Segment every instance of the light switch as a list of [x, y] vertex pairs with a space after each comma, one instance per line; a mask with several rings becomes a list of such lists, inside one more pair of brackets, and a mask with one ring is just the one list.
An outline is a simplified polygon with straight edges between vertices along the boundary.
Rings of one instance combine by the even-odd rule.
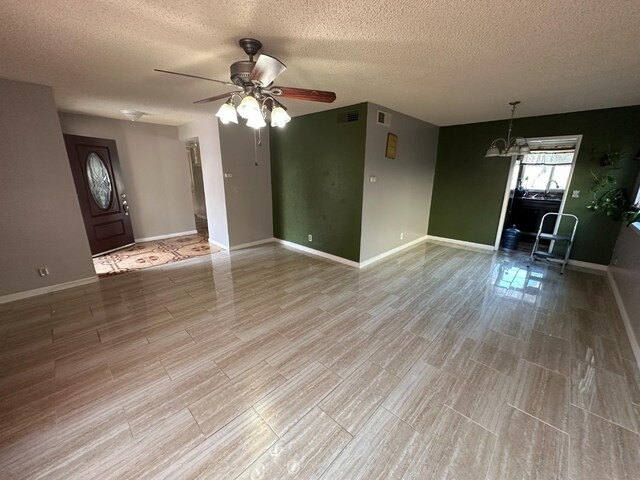
[[377, 181], [377, 177], [375, 176], [370, 176], [369, 179], [370, 183], [376, 183]]
[[232, 178], [232, 173], [226, 173], [225, 171], [224, 176], [224, 178]]

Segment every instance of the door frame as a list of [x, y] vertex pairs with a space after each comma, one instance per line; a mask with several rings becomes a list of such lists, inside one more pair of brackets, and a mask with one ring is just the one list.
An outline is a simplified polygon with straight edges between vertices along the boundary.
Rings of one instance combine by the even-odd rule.
[[[511, 157], [509, 174], [508, 175], [503, 198], [503, 202], [495, 239], [494, 246], [495, 251], [499, 250], [504, 224], [506, 220], [507, 211], [513, 178], [517, 173], [516, 169], [517, 157]], [[529, 140], [550, 140], [554, 139], [563, 140], [569, 140], [576, 139], [576, 144], [574, 154], [572, 160], [567, 189], [561, 201], [559, 213], [562, 214], [568, 197], [579, 151], [583, 136], [581, 133], [574, 135], [563, 135], [540, 137], [525, 137]], [[554, 227], [553, 233], [556, 235], [560, 224], [560, 216]], [[549, 247], [550, 252], [553, 248], [554, 242], [552, 241]]]

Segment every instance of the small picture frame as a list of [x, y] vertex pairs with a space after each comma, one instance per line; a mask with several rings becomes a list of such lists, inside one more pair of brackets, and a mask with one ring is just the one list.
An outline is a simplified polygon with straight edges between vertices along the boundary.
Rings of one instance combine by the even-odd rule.
[[392, 133], [388, 133], [386, 147], [386, 153], [385, 155], [387, 158], [394, 159], [396, 158], [397, 148], [398, 136]]

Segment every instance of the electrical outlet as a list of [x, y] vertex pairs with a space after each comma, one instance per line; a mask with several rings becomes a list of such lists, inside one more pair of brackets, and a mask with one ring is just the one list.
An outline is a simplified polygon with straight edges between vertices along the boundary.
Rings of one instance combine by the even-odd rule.
[[572, 194], [572, 198], [579, 198], [580, 194], [580, 190], [573, 190]]
[[47, 267], [45, 266], [37, 268], [37, 271], [40, 277], [44, 277], [49, 275], [49, 272]]
[[232, 178], [233, 174], [232, 176], [232, 173], [224, 173], [224, 178]]
[[313, 241], [313, 237], [310, 233], [308, 236], [308, 241], [311, 242]]
[[400, 240], [403, 240], [404, 238], [404, 234], [402, 231], [400, 234]]
[[377, 177], [375, 176], [370, 176], [369, 179], [370, 183], [376, 183], [377, 181]]

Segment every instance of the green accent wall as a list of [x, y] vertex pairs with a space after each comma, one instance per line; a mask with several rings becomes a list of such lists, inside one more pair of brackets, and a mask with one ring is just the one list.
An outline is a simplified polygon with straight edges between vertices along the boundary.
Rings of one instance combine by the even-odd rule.
[[[360, 255], [360, 247], [367, 108], [367, 103], [296, 117], [283, 129], [274, 128], [270, 129], [270, 143], [274, 230], [275, 237], [358, 262]], [[345, 122], [345, 112], [359, 112], [359, 119], [355, 122]], [[308, 241], [308, 234], [313, 235], [313, 242]]]
[[[483, 158], [486, 150], [493, 139], [505, 136], [508, 126], [508, 120], [444, 127], [440, 129], [439, 144], [428, 234], [432, 235], [489, 245], [494, 245], [510, 164], [509, 158]], [[569, 191], [580, 190], [580, 198], [568, 198], [563, 212], [577, 215], [580, 220], [571, 259], [608, 265], [621, 226], [600, 213], [594, 213], [586, 208], [592, 198], [588, 190], [592, 182], [591, 170], [599, 168], [598, 159], [600, 154], [608, 149], [623, 152], [626, 156], [615, 174], [622, 186], [632, 189], [640, 171], [640, 162], [634, 159], [640, 150], [640, 106], [636, 106], [514, 119], [514, 131], [517, 135], [531, 138], [567, 135], [583, 135]]]

